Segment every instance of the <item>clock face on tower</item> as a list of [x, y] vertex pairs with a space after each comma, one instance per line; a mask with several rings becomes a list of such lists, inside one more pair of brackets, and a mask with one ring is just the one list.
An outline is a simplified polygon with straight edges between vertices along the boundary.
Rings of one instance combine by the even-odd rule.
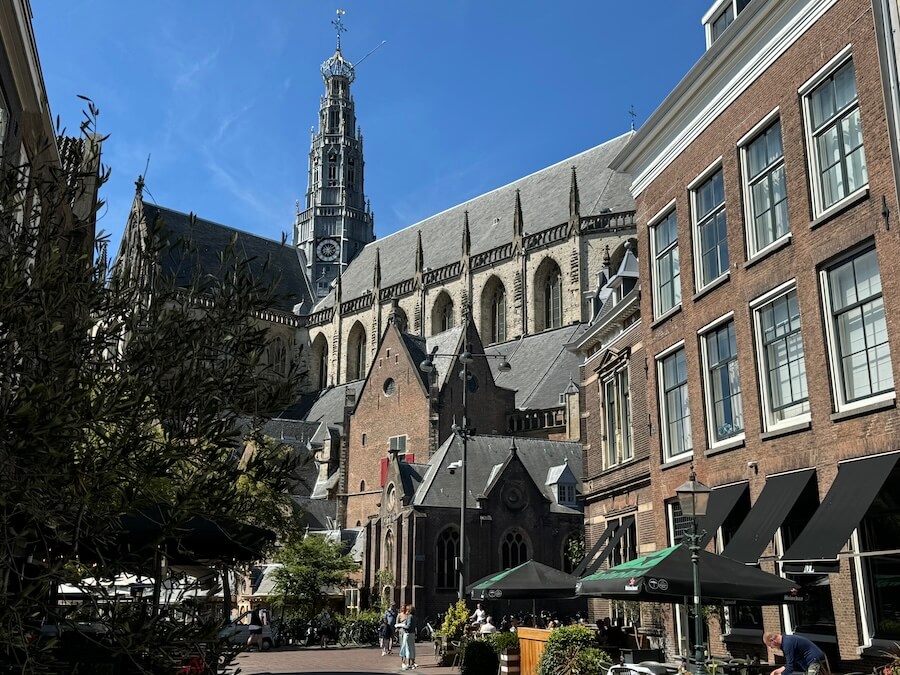
[[339, 257], [340, 251], [338, 244], [334, 239], [324, 239], [319, 242], [316, 247], [316, 252], [319, 260], [329, 262], [336, 260]]

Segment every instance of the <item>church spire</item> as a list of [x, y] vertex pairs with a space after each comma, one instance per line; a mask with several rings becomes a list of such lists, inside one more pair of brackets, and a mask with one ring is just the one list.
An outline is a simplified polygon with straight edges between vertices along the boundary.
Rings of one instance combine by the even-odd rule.
[[524, 227], [520, 193], [519, 189], [516, 189], [515, 196], [515, 204], [513, 218], [513, 240], [520, 249], [521, 246], [521, 241], [524, 235], [523, 231]]
[[576, 171], [576, 167], [572, 165], [571, 174], [569, 201], [569, 210], [570, 220], [575, 216], [580, 215], [580, 201], [579, 194]]
[[341, 50], [341, 33], [346, 32], [346, 28], [343, 26], [342, 19], [343, 16], [346, 12], [342, 9], [337, 9], [336, 12], [337, 18], [330, 23], [335, 27], [337, 40], [336, 48], [338, 52]]
[[422, 275], [424, 271], [424, 255], [422, 241], [421, 230], [419, 230], [417, 234], [417, 243], [415, 265], [416, 276], [418, 277]]
[[471, 244], [468, 209], [464, 213], [463, 235], [462, 246], [462, 255], [464, 258], [468, 258], [470, 254]]
[[305, 205], [296, 217], [294, 229], [294, 244], [304, 252], [307, 263], [306, 273], [318, 299], [327, 295], [333, 282], [368, 243], [374, 241], [374, 215], [365, 195], [362, 135], [357, 124], [354, 102], [349, 89], [355, 78], [355, 65], [344, 57], [341, 50], [341, 34], [346, 31], [343, 22], [344, 10], [338, 10], [333, 24], [337, 34], [337, 45], [335, 53], [323, 63], [320, 69], [325, 85], [325, 93], [320, 100], [318, 129], [313, 131], [308, 158], [308, 182]]
[[377, 290], [380, 289], [381, 283], [381, 271], [380, 252], [380, 248], [376, 246], [375, 255], [375, 259], [373, 275], [373, 289]]

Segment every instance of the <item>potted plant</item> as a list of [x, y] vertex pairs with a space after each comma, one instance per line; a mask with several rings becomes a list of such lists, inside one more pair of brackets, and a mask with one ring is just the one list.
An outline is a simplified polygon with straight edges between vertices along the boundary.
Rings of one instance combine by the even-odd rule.
[[519, 641], [517, 633], [504, 631], [492, 634], [488, 637], [488, 641], [499, 658], [502, 665], [508, 666], [504, 672], [515, 673], [519, 673], [519, 658], [520, 652], [519, 645]]
[[468, 608], [464, 600], [460, 600], [449, 606], [438, 634], [442, 635], [442, 666], [448, 662], [452, 663], [456, 649], [461, 643], [469, 616]]

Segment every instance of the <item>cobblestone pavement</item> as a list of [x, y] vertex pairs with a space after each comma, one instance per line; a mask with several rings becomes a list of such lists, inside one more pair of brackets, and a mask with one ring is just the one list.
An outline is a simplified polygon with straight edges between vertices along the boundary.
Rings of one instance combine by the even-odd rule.
[[[232, 672], [237, 673], [239, 667], [241, 675], [265, 675], [269, 674], [294, 675], [329, 675], [333, 673], [357, 673], [361, 675], [378, 675], [386, 673], [403, 673], [398, 653], [382, 657], [380, 649], [369, 647], [345, 647], [333, 646], [326, 649], [288, 647], [261, 652], [242, 653], [238, 657]], [[430, 643], [418, 643], [416, 674], [427, 675], [458, 675], [458, 668], [437, 666]]]

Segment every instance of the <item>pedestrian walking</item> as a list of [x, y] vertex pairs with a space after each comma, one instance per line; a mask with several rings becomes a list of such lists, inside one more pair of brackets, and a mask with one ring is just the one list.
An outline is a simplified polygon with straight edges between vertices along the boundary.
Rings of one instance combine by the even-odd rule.
[[324, 607], [319, 617], [318, 624], [319, 622], [320, 648], [328, 648], [328, 642], [331, 636], [333, 624], [333, 620], [327, 607]]
[[248, 650], [252, 649], [255, 643], [258, 650], [262, 651], [262, 634], [264, 622], [264, 618], [261, 614], [259, 609], [253, 609], [250, 614], [249, 625], [249, 635], [247, 643]]

